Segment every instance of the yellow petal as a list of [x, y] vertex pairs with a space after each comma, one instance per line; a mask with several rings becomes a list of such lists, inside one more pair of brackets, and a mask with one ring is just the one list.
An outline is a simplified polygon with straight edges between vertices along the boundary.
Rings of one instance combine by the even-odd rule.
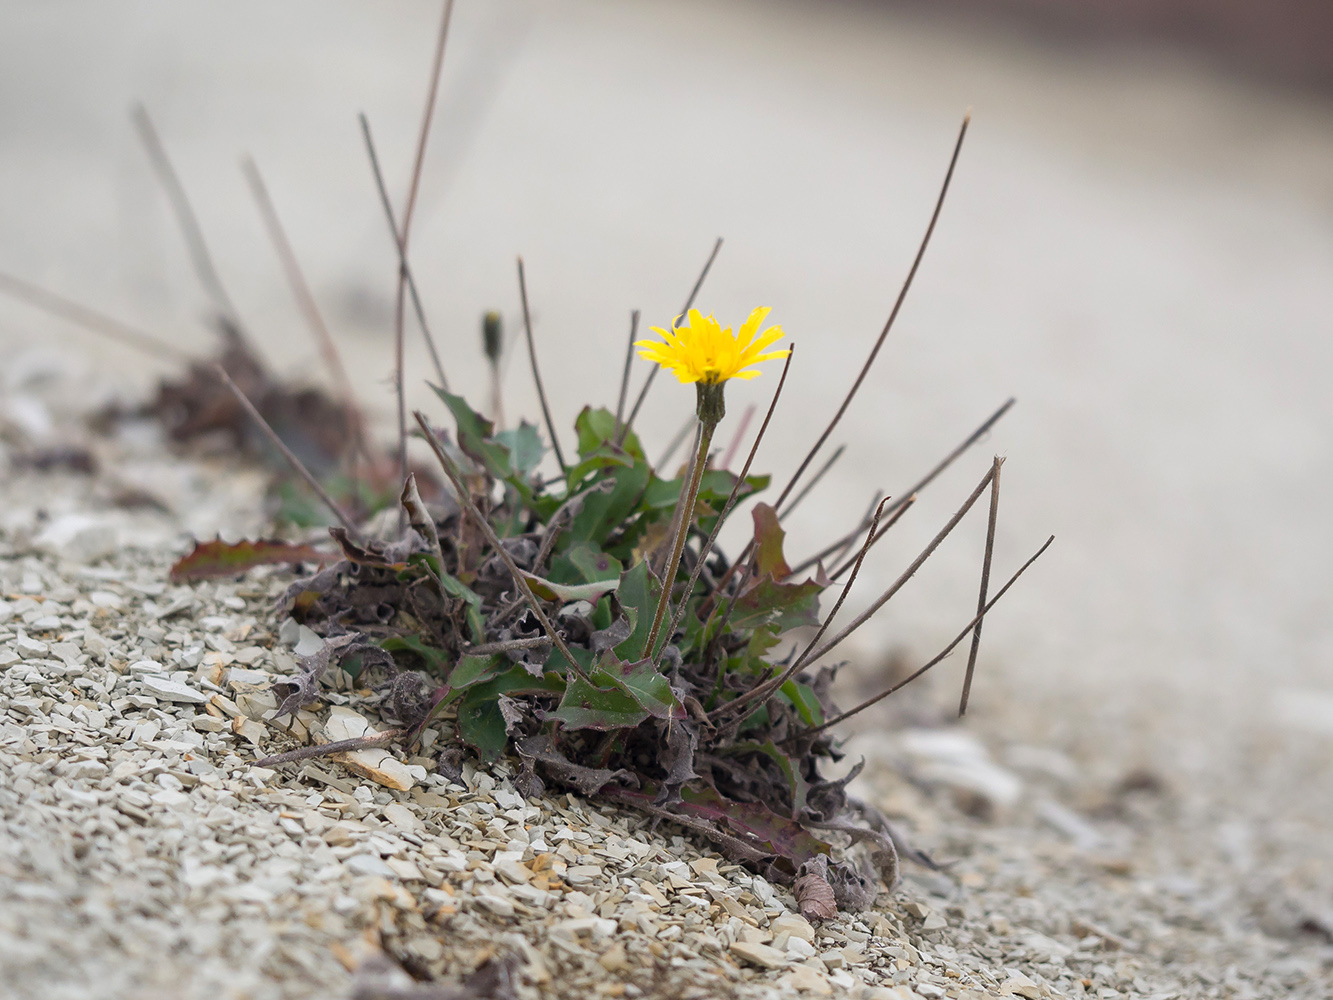
[[737, 346], [743, 351], [758, 330], [763, 321], [771, 311], [771, 307], [759, 307], [754, 309], [739, 329], [736, 339]]

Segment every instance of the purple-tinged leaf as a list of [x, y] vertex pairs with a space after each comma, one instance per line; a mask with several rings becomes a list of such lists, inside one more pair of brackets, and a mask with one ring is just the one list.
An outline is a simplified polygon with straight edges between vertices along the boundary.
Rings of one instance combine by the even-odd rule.
[[329, 561], [330, 557], [307, 545], [298, 545], [275, 539], [244, 540], [237, 543], [225, 543], [218, 539], [208, 542], [196, 542], [193, 551], [179, 560], [170, 569], [170, 582], [179, 583], [238, 575], [252, 568], [262, 565], [310, 562], [321, 563]]
[[753, 509], [756, 574], [761, 577], [769, 577], [780, 581], [791, 575], [791, 570], [784, 557], [783, 550], [785, 531], [781, 528], [775, 508], [765, 503], [759, 502]]
[[733, 631], [741, 632], [760, 628], [764, 625], [775, 625], [779, 634], [798, 627], [818, 625], [819, 596], [824, 588], [812, 580], [797, 584], [779, 583], [771, 577], [762, 577], [751, 584], [738, 598], [728, 627]]

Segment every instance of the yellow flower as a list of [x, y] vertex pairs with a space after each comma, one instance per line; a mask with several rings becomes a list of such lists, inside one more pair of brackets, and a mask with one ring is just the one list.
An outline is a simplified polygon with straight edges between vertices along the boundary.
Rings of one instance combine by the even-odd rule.
[[775, 325], [759, 334], [759, 327], [771, 309], [755, 308], [734, 337], [730, 328], [723, 328], [712, 315], [705, 317], [696, 308], [689, 311], [687, 324], [670, 330], [652, 327], [665, 341], [636, 341], [640, 356], [674, 372], [681, 383], [719, 384], [730, 378], [752, 379], [761, 373], [751, 367], [762, 361], [786, 357], [790, 352], [786, 349], [765, 352], [765, 348], [784, 335], [782, 328]]

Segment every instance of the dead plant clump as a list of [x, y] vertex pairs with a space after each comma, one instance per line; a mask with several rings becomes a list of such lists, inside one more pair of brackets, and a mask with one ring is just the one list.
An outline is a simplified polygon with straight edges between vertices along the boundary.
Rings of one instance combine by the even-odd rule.
[[[830, 631], [868, 553], [934, 478], [980, 439], [1013, 403], [1010, 399], [912, 488], [893, 499], [878, 497], [853, 529], [795, 568], [785, 559], [783, 520], [843, 451], [806, 476], [861, 386], [890, 331], [934, 230], [968, 126], [964, 120], [930, 223], [888, 320], [836, 412], [775, 500], [751, 505], [752, 540], [733, 558], [715, 545], [721, 527], [771, 483], [750, 470], [794, 359], [789, 349], [761, 354], [782, 332], [758, 330], [767, 310], [757, 310], [735, 336], [691, 308], [722, 242], [718, 240], [681, 313], [687, 324], [660, 331], [664, 340], [636, 342], [655, 364], [626, 414], [633, 349], [627, 351], [617, 410], [587, 407], [576, 417], [574, 453], [563, 451], [541, 385], [521, 259], [519, 285], [527, 349], [543, 410], [546, 438], [529, 422], [503, 431], [448, 387], [408, 262], [408, 234], [448, 25], [447, 3], [409, 194], [401, 221], [393, 215], [365, 117], [361, 123], [397, 254], [399, 290], [394, 324], [399, 426], [397, 459], [370, 451], [352, 389], [252, 162], [246, 169], [265, 222], [338, 388], [335, 396], [280, 384], [258, 359], [216, 274], [181, 186], [145, 113], [135, 119], [175, 210], [200, 280], [214, 302], [222, 350], [208, 362], [29, 284], [0, 274], [0, 291], [187, 366], [149, 408], [180, 441], [221, 430], [243, 449], [272, 448], [335, 516], [336, 556], [278, 540], [201, 544], [172, 570], [176, 580], [235, 574], [260, 563], [324, 563], [288, 589], [280, 608], [328, 641], [282, 688], [281, 718], [319, 700], [321, 676], [335, 667], [387, 692], [383, 705], [398, 728], [372, 739], [413, 748], [428, 725], [443, 735], [438, 767], [456, 776], [469, 754], [484, 765], [517, 754], [521, 790], [534, 795], [550, 784], [635, 808], [706, 837], [730, 858], [793, 887], [804, 913], [814, 920], [865, 907], [898, 877], [900, 855], [929, 866], [930, 859], [905, 847], [880, 812], [846, 794], [859, 765], [837, 781], [823, 777], [820, 766], [841, 759], [834, 727], [927, 671], [971, 637], [960, 711], [965, 711], [984, 616], [1051, 540], [992, 594], [989, 583], [1002, 462], [998, 457], [956, 513], [892, 586], [836, 633]], [[904, 585], [988, 489], [991, 504], [977, 612], [944, 650], [889, 689], [844, 712], [835, 704], [833, 651]], [[698, 387], [694, 456], [681, 476], [648, 461], [633, 423], [660, 366]], [[725, 413], [725, 381], [754, 375], [754, 363], [782, 356], [787, 360], [766, 415], [738, 474], [712, 454], [712, 438]], [[431, 351], [448, 430], [416, 412], [416, 432], [434, 451], [442, 478], [408, 467], [402, 345], [409, 305]], [[268, 766], [367, 745], [356, 740], [299, 749], [260, 762]], [[395, 538], [369, 538], [365, 525], [387, 506], [402, 510]], [[499, 323], [488, 315], [482, 341], [495, 372], [502, 351]], [[501, 408], [496, 377], [489, 410]]]

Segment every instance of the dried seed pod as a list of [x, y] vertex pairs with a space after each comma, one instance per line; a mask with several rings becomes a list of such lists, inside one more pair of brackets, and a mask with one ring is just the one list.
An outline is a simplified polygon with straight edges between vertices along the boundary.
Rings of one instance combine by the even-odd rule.
[[818, 855], [800, 866], [793, 888], [794, 895], [803, 916], [809, 921], [821, 921], [832, 919], [838, 912], [834, 891], [828, 879], [828, 861], [824, 855]]

